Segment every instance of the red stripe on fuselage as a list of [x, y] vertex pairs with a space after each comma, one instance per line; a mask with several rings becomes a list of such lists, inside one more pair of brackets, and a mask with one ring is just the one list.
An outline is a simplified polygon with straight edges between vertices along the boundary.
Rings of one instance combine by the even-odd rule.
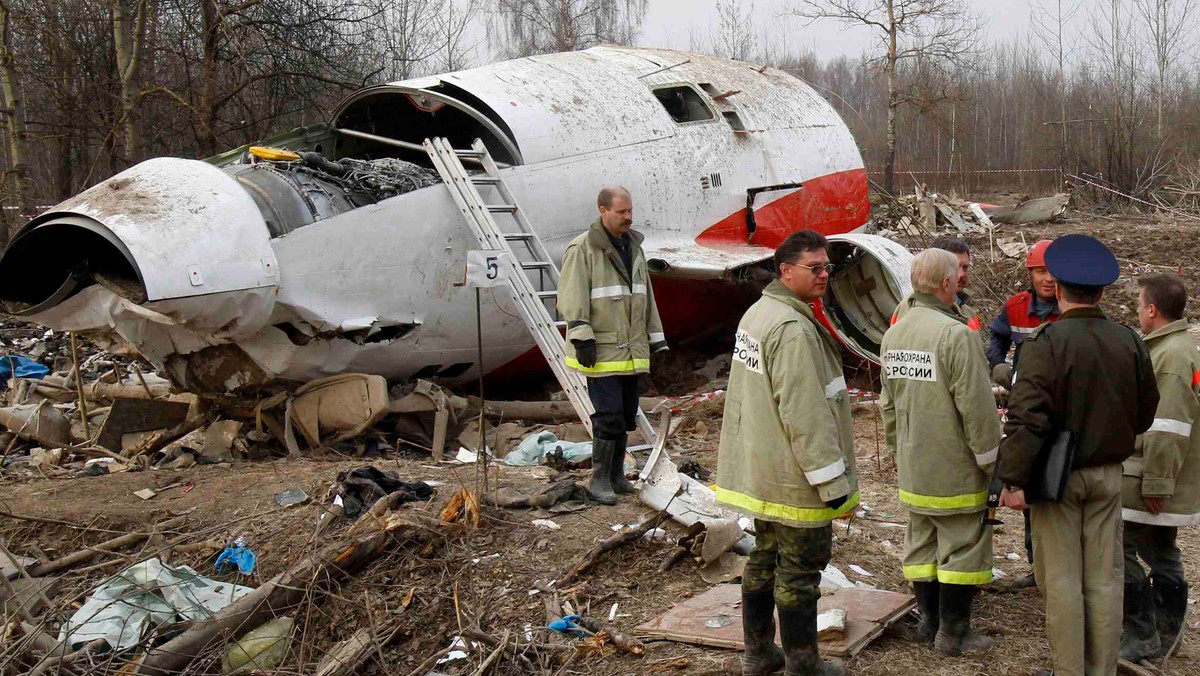
[[701, 233], [696, 239], [697, 243], [705, 245], [751, 244], [775, 248], [790, 234], [801, 229], [812, 229], [826, 235], [845, 233], [856, 229], [867, 221], [870, 211], [865, 169], [854, 169], [815, 178], [804, 182], [804, 187], [768, 203], [755, 207], [756, 228], [752, 238], [747, 239], [746, 210], [742, 208]]

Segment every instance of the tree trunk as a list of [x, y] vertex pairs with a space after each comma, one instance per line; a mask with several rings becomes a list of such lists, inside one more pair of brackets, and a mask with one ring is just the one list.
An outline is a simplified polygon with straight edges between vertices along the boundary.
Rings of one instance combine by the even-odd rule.
[[211, 157], [217, 153], [217, 141], [213, 128], [216, 122], [217, 113], [216, 96], [218, 59], [220, 11], [215, 0], [201, 0], [201, 13], [203, 34], [203, 76], [200, 101], [197, 107], [198, 121], [197, 139], [201, 157]]
[[130, 164], [136, 161], [139, 151], [138, 129], [133, 115], [137, 100], [136, 82], [141, 63], [148, 8], [147, 0], [136, 0], [133, 9], [127, 5], [128, 0], [109, 0], [113, 19], [113, 36], [120, 91], [120, 120], [125, 148], [125, 161]]
[[12, 38], [10, 4], [6, 1], [0, 1], [0, 88], [3, 94], [10, 167], [5, 176], [6, 197], [5, 206], [15, 207], [12, 214], [5, 213], [2, 220], [4, 224], [3, 241], [7, 242], [12, 233], [21, 221], [27, 206], [27, 168], [25, 164], [25, 144], [26, 132], [22, 115], [22, 102]]
[[898, 105], [898, 98], [896, 89], [897, 33], [898, 28], [895, 22], [893, 5], [892, 0], [888, 0], [889, 34], [888, 52], [886, 66], [888, 95], [886, 149], [884, 172], [884, 188], [887, 193], [895, 195], [894, 184], [894, 174], [896, 154], [896, 117]]

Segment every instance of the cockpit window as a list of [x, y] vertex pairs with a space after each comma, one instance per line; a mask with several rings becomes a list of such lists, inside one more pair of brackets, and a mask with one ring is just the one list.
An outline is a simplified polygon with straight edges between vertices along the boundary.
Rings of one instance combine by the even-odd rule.
[[676, 123], [681, 124], [706, 121], [714, 119], [714, 114], [697, 91], [687, 85], [678, 85], [659, 88], [652, 91], [655, 96]]

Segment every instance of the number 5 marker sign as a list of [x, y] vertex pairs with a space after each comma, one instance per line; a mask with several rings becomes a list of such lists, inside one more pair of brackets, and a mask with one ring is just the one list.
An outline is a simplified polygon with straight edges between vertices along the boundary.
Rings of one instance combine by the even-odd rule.
[[509, 253], [501, 250], [469, 250], [467, 254], [466, 285], [485, 288], [490, 287], [504, 286], [508, 283]]

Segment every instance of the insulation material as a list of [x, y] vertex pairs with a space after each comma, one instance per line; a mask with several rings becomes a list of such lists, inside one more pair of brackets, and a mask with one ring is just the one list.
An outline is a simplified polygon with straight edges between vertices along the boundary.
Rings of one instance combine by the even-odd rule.
[[[288, 421], [297, 428], [311, 446], [315, 448], [325, 443], [334, 443], [341, 438], [354, 436], [376, 422], [388, 412], [388, 394], [386, 381], [382, 376], [362, 374], [344, 374], [310, 382], [298, 389], [288, 404]], [[322, 438], [334, 434], [332, 438]]]

